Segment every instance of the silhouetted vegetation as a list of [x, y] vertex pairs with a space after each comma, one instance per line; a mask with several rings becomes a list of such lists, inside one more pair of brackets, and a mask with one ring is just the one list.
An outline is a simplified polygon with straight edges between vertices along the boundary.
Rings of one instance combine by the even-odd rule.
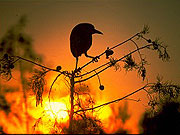
[[66, 133], [71, 134], [69, 133], [73, 132], [73, 134], [105, 134], [103, 130], [103, 127], [101, 121], [96, 118], [90, 117], [86, 117], [82, 116], [85, 118], [82, 118], [78, 119], [78, 118], [73, 121], [73, 126], [72, 131], [69, 131], [69, 128], [63, 128], [64, 133]]
[[140, 122], [140, 131], [144, 134], [151, 135], [168, 134], [179, 134], [180, 124], [180, 95], [179, 97], [180, 90], [180, 86], [172, 83], [170, 82], [162, 82], [162, 78], [158, 77], [157, 82], [149, 89], [148, 94], [149, 98], [149, 102], [148, 104], [150, 107], [145, 113], [141, 121]]
[[180, 103], [178, 102], [166, 102], [168, 103], [164, 103], [161, 108], [157, 113], [152, 116], [151, 112], [147, 112], [145, 113], [142, 121], [141, 122], [142, 130], [141, 128], [143, 134], [150, 135], [157, 135], [164, 134], [171, 135], [169, 134], [177, 135], [179, 134], [180, 124], [180, 110], [179, 112], [180, 107]]
[[4, 95], [0, 95], [0, 110], [4, 110], [7, 115], [9, 115], [7, 114], [11, 111], [10, 106], [10, 105], [5, 98]]
[[[150, 100], [149, 105], [153, 106], [152, 102], [161, 102], [161, 98], [162, 94], [166, 95], [168, 99], [168, 95], [175, 98], [179, 87], [176, 87], [176, 85], [166, 85], [161, 83], [160, 81], [156, 83], [149, 83], [127, 95], [100, 105], [95, 106], [95, 102], [87, 86], [82, 83], [96, 76], [98, 77], [99, 87], [100, 90], [104, 90], [105, 86], [101, 83], [100, 79], [99, 74], [103, 72], [111, 67], [114, 67], [116, 71], [122, 68], [128, 71], [136, 70], [138, 74], [144, 82], [147, 73], [146, 66], [148, 65], [146, 59], [145, 54], [142, 54], [141, 50], [148, 49], [157, 52], [159, 57], [162, 61], [168, 61], [170, 57], [167, 52], [167, 47], [161, 42], [157, 39], [153, 40], [145, 37], [149, 32], [149, 28], [146, 24], [142, 30], [126, 40], [116, 45], [109, 47], [100, 54], [96, 56], [91, 60], [85, 64], [81, 66], [77, 67], [71, 71], [63, 70], [59, 64], [56, 68], [47, 67], [39, 63], [41, 61], [41, 57], [35, 53], [32, 47], [32, 40], [29, 35], [23, 32], [22, 31], [26, 23], [25, 18], [26, 17], [22, 17], [17, 24], [10, 29], [0, 41], [0, 50], [1, 54], [0, 65], [0, 76], [4, 78], [9, 81], [12, 77], [12, 70], [17, 69], [21, 72], [21, 81], [23, 92], [24, 101], [26, 110], [26, 116], [28, 116], [27, 95], [27, 83], [31, 89], [36, 97], [36, 107], [40, 104], [43, 105], [43, 94], [45, 90], [46, 81], [45, 78], [46, 74], [50, 72], [55, 72], [57, 74], [50, 88], [48, 97], [50, 102], [51, 97], [50, 95], [54, 85], [60, 76], [63, 76], [66, 81], [67, 81], [70, 95], [70, 100], [71, 108], [68, 110], [64, 110], [69, 113], [69, 125], [68, 127], [60, 125], [55, 118], [55, 121], [51, 131], [53, 133], [80, 133], [89, 134], [100, 133], [104, 133], [103, 128], [101, 121], [97, 118], [93, 116], [94, 111], [98, 108], [126, 99], [130, 96], [138, 92], [143, 90], [147, 92]], [[129, 45], [134, 45], [136, 48], [123, 56], [117, 58], [113, 57], [114, 51], [112, 50], [127, 43], [132, 43]], [[131, 117], [127, 112], [127, 104], [123, 108], [119, 108], [119, 114], [117, 115], [117, 119], [121, 119], [123, 124]], [[99, 62], [104, 54], [105, 54], [107, 62], [92, 69], [90, 71], [84, 72], [85, 68], [95, 62]], [[7, 115], [10, 110], [9, 106], [4, 97], [1, 98], [3, 103], [0, 108], [6, 108]], [[31, 70], [34, 69], [30, 80], [28, 84], [25, 77], [25, 73], [33, 71]], [[33, 127], [34, 131], [38, 125], [41, 121], [45, 114], [42, 115], [36, 122]], [[116, 133], [127, 133], [129, 132], [121, 127], [120, 126]], [[159, 99], [157, 100], [151, 96], [149, 95], [159, 93]], [[27, 121], [26, 126], [27, 134], [28, 132], [28, 117], [26, 117]], [[21, 63], [24, 61], [29, 64], [26, 65]], [[139, 57], [136, 57], [135, 53], [137, 53]], [[123, 66], [119, 65], [120, 62]], [[39, 67], [35, 69], [35, 68], [35, 66]], [[163, 91], [165, 89], [168, 91]]]
[[[15, 68], [19, 70], [20, 71], [21, 83], [23, 92], [25, 108], [26, 108], [26, 112], [25, 112], [28, 118], [28, 112], [27, 107], [28, 109], [27, 102], [27, 86], [28, 86], [27, 82], [27, 78], [25, 77], [27, 72], [31, 72], [34, 66], [30, 63], [23, 63], [22, 65], [22, 61], [18, 61], [18, 59], [15, 60], [14, 56], [15, 58], [18, 54], [19, 55], [25, 58], [30, 59], [34, 61], [41, 62], [42, 59], [41, 56], [35, 53], [32, 43], [32, 39], [30, 35], [26, 34], [26, 32], [24, 32], [25, 27], [27, 23], [27, 18], [26, 16], [22, 16], [19, 20], [18, 23], [9, 28], [2, 38], [0, 40], [0, 55], [2, 59], [0, 61], [1, 65], [0, 66], [0, 74], [3, 78], [7, 80], [7, 81], [11, 79], [12, 76], [11, 71], [11, 70]], [[28, 132], [28, 119], [27, 121], [27, 134]]]
[[[128, 112], [128, 102], [127, 101], [122, 105], [124, 106], [120, 106], [119, 104], [118, 109], [118, 113], [115, 117], [116, 122], [117, 121], [121, 121], [121, 126], [117, 127], [119, 128], [112, 134], [127, 134], [131, 132], [129, 131], [123, 127], [126, 123], [127, 121], [131, 116]], [[115, 106], [110, 107], [112, 108], [113, 114], [117, 114], [115, 112]]]

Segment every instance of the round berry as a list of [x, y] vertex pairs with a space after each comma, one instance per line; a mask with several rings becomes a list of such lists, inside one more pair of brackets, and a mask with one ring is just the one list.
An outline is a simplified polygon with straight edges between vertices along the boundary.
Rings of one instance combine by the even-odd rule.
[[148, 39], [147, 42], [150, 43], [152, 42], [151, 39]]
[[14, 67], [13, 63], [12, 65], [11, 63], [10, 68], [13, 69]]
[[104, 86], [102, 85], [100, 85], [99, 88], [100, 90], [104, 90]]
[[56, 69], [58, 71], [59, 71], [63, 68], [61, 66], [57, 66]]
[[4, 58], [7, 59], [8, 59], [8, 54], [6, 54], [8, 53], [4, 54]]

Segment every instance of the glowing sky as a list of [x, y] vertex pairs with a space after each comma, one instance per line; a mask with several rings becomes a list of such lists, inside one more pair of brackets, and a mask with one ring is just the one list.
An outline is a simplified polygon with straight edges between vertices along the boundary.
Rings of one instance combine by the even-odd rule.
[[[51, 67], [55, 67], [60, 64], [63, 68], [63, 69], [70, 70], [75, 67], [75, 60], [70, 52], [69, 41], [70, 32], [75, 25], [81, 22], [89, 22], [95, 25], [96, 28], [104, 33], [104, 35], [93, 35], [93, 45], [88, 53], [95, 56], [105, 50], [108, 46], [112, 46], [121, 42], [140, 31], [144, 24], [148, 24], [150, 27], [150, 33], [148, 36], [153, 38], [160, 37], [165, 44], [169, 46], [168, 49], [172, 60], [166, 64], [160, 61], [155, 53], [148, 53], [147, 58], [151, 64], [148, 69], [149, 81], [154, 81], [158, 73], [164, 77], [164, 80], [171, 80], [174, 82], [179, 83], [180, 79], [180, 71], [179, 73], [180, 65], [180, 47], [179, 43], [180, 31], [180, 19], [179, 15], [180, 11], [179, 4], [180, 6], [180, 0], [174, 0], [170, 1], [164, 0], [97, 0], [31, 0], [26, 0], [26, 2], [22, 0], [0, 0], [0, 37], [4, 34], [8, 27], [16, 23], [21, 15], [27, 15], [29, 21], [26, 30], [33, 38], [35, 50], [44, 56], [45, 63]], [[107, 101], [118, 98], [140, 87], [144, 84], [140, 78], [138, 78], [136, 72], [126, 73], [124, 71], [118, 72], [110, 69], [101, 74], [101, 80], [106, 89], [103, 92], [98, 89], [98, 81], [96, 77], [92, 81], [89, 81], [92, 86], [102, 98], [104, 98], [104, 102]], [[135, 119], [144, 110], [144, 106], [140, 103], [129, 103], [130, 111]], [[115, 50], [115, 54], [121, 56], [130, 50], [123, 50], [119, 49]], [[79, 59], [81, 65], [89, 60], [83, 56]], [[135, 98], [142, 98], [143, 94], [136, 94]], [[107, 97], [103, 97], [104, 94]]]

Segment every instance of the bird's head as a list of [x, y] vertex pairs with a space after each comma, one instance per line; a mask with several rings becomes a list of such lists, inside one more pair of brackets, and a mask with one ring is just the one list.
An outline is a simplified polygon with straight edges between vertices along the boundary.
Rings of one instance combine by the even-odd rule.
[[80, 31], [82, 32], [90, 34], [90, 35], [95, 34], [104, 34], [100, 31], [95, 29], [94, 25], [93, 25], [89, 23], [81, 23], [77, 25], [76, 24], [75, 29], [81, 30]]

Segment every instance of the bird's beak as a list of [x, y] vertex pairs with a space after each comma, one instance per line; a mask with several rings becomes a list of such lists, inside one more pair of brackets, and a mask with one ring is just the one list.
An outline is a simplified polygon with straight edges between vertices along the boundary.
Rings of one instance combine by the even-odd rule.
[[93, 34], [97, 33], [98, 34], [102, 34], [103, 36], [103, 33], [95, 29], [94, 28]]

